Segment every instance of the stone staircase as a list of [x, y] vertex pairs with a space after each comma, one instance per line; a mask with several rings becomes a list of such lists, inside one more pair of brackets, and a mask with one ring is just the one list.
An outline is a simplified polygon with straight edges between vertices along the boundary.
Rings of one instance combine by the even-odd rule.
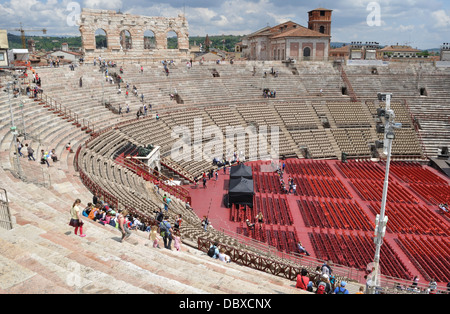
[[[287, 293], [303, 293], [295, 288], [295, 283], [244, 267], [233, 264], [224, 264], [191, 247], [183, 245], [180, 251], [153, 248], [150, 244], [147, 233], [135, 232], [125, 243], [120, 243], [120, 232], [109, 226], [104, 226], [86, 219], [84, 228], [87, 238], [81, 238], [73, 234], [73, 228], [68, 225], [69, 216], [68, 211], [73, 198], [81, 197], [85, 203], [91, 195], [85, 190], [78, 196], [75, 190], [85, 189], [74, 181], [71, 189], [63, 193], [19, 181], [6, 173], [2, 172], [3, 183], [8, 185], [11, 211], [14, 218], [14, 229], [7, 231], [0, 228], [0, 293], [134, 293], [221, 294], [246, 292], [258, 294]], [[23, 191], [27, 192], [26, 198]]]

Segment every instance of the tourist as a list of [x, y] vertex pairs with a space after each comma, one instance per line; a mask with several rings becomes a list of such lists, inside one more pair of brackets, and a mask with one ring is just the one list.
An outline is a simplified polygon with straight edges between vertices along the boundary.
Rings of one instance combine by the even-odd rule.
[[223, 262], [228, 263], [232, 262], [231, 261], [231, 259], [229, 255], [225, 254], [225, 251], [222, 247], [219, 251], [218, 259]]
[[209, 221], [207, 216], [203, 216], [202, 224], [202, 228], [203, 227], [205, 232], [207, 232], [207, 228], [209, 224]]
[[310, 255], [303, 246], [301, 242], [299, 241], [297, 245], [298, 248], [300, 252], [300, 254], [306, 254], [306, 256], [310, 256]]
[[90, 212], [88, 216], [89, 219], [91, 220], [95, 220], [96, 217], [98, 212], [99, 212], [99, 205], [97, 204], [96, 203]]
[[83, 84], [82, 76], [81, 78], [80, 76], [79, 83], [79, 87], [81, 88]]
[[57, 162], [58, 160], [58, 158], [56, 154], [55, 149], [52, 149], [50, 155], [51, 158], [53, 162]]
[[123, 242], [123, 240], [128, 238], [131, 236], [131, 232], [128, 228], [126, 221], [126, 216], [128, 215], [128, 211], [126, 210], [122, 211], [124, 212], [119, 213], [118, 221], [119, 225], [119, 230], [121, 231], [122, 235], [120, 242]]
[[168, 221], [169, 217], [167, 216], [165, 216], [163, 220], [160, 224], [159, 226], [160, 230], [160, 234], [163, 239], [165, 248], [171, 250], [172, 236], [173, 230], [169, 222]]
[[80, 237], [84, 237], [86, 236], [83, 232], [83, 227], [84, 223], [81, 219], [82, 214], [81, 213], [81, 209], [80, 207], [81, 201], [80, 199], [76, 199], [70, 211], [71, 219], [69, 223], [69, 225], [75, 228], [74, 234], [77, 235], [79, 229], [80, 231]]
[[446, 204], [439, 204], [439, 206], [438, 206], [440, 210], [446, 213], [450, 212], [449, 211], [448, 209], [448, 205]]
[[429, 285], [429, 290], [431, 291], [435, 291], [437, 288], [437, 284], [435, 280], [433, 279], [431, 279]]
[[151, 230], [149, 236], [150, 241], [151, 241], [154, 248], [160, 248], [158, 243], [159, 239], [158, 234], [158, 227], [157, 225], [153, 225], [151, 228]]
[[207, 255], [212, 258], [216, 259], [220, 258], [219, 257], [220, 252], [218, 248], [218, 243], [217, 241], [212, 245], [211, 245], [208, 251]]
[[328, 276], [329, 277], [327, 274], [323, 274], [319, 280], [316, 285], [317, 286], [316, 293], [317, 294], [329, 294], [333, 291], [331, 291], [331, 286], [328, 280]]
[[309, 283], [310, 282], [310, 278], [306, 275], [308, 275], [308, 271], [307, 270], [303, 268], [301, 271], [301, 273], [297, 275], [296, 289], [297, 288], [298, 288], [306, 291]]
[[341, 281], [340, 286], [335, 289], [333, 293], [336, 294], [349, 294], [349, 291], [345, 288], [346, 284], [346, 282], [345, 281]]
[[27, 147], [28, 159], [29, 160], [31, 160], [35, 161], [35, 159], [33, 155], [34, 154], [34, 150], [27, 144], [24, 145]]
[[247, 226], [250, 230], [254, 229], [255, 224], [253, 222], [253, 224], [248, 220], [250, 219], [246, 219], [246, 222]]
[[178, 230], [179, 231], [181, 224], [183, 220], [182, 219], [182, 215], [180, 214], [178, 214], [177, 217], [176, 221], [175, 219], [174, 230], [176, 231]]
[[324, 274], [328, 276], [332, 273], [332, 270], [331, 267], [327, 264], [332, 262], [329, 262], [328, 263], [325, 261], [321, 268], [322, 274]]
[[359, 291], [354, 294], [360, 295], [364, 294], [364, 286], [360, 286]]
[[178, 251], [180, 251], [181, 247], [181, 237], [179, 232], [175, 231], [174, 234], [174, 248]]
[[263, 216], [262, 212], [259, 212], [257, 216], [255, 218], [258, 222], [259, 224], [263, 224], [264, 219]]
[[48, 153], [46, 152], [43, 151], [45, 150], [41, 150], [41, 164], [47, 164], [48, 168], [49, 167], [48, 158]]
[[411, 288], [413, 288], [417, 287], [419, 280], [419, 278], [420, 277], [416, 276], [413, 278], [413, 282]]

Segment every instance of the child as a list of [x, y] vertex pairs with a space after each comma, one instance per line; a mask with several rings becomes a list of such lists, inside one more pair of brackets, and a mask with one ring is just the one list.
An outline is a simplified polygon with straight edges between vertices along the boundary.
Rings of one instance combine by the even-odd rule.
[[224, 250], [222, 247], [220, 250], [219, 257], [218, 257], [220, 261], [228, 263], [232, 262], [231, 261], [230, 256], [226, 255]]
[[157, 225], [153, 225], [151, 228], [151, 230], [149, 236], [149, 241], [150, 239], [153, 243], [153, 247], [156, 248], [160, 248], [158, 243], [159, 239], [158, 234], [158, 227]]
[[181, 242], [180, 233], [176, 233], [174, 237], [174, 246], [177, 251], [180, 251], [181, 247]]
[[182, 218], [181, 214], [178, 214], [178, 216], [175, 222], [174, 227], [175, 230], [179, 230], [180, 229], [181, 221], [182, 223]]

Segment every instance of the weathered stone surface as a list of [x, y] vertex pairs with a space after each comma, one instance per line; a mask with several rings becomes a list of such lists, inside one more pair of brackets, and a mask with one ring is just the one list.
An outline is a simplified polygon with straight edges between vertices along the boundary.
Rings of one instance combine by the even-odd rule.
[[[83, 9], [81, 15], [79, 28], [81, 33], [83, 50], [86, 62], [100, 56], [104, 59], [120, 59], [123, 61], [129, 60], [135, 62], [140, 59], [149, 58], [155, 61], [166, 59], [183, 60], [188, 58], [189, 54], [189, 42], [188, 23], [183, 14], [173, 18], [159, 17], [150, 17], [118, 13], [114, 11]], [[100, 29], [106, 32], [107, 48], [101, 49], [96, 49], [95, 32]], [[144, 40], [144, 35], [147, 30], [153, 32], [155, 40], [155, 49], [145, 49]], [[178, 38], [178, 49], [167, 49], [167, 34], [172, 31], [175, 32]], [[123, 31], [129, 32], [129, 42], [125, 45], [125, 40], [120, 36]]]

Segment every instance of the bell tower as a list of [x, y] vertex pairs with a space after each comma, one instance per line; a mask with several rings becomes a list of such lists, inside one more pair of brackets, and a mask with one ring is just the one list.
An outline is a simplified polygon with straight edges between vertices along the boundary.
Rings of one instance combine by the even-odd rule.
[[327, 35], [331, 36], [331, 24], [332, 10], [321, 8], [319, 8], [308, 12], [309, 16], [308, 27], [310, 29], [321, 33]]

